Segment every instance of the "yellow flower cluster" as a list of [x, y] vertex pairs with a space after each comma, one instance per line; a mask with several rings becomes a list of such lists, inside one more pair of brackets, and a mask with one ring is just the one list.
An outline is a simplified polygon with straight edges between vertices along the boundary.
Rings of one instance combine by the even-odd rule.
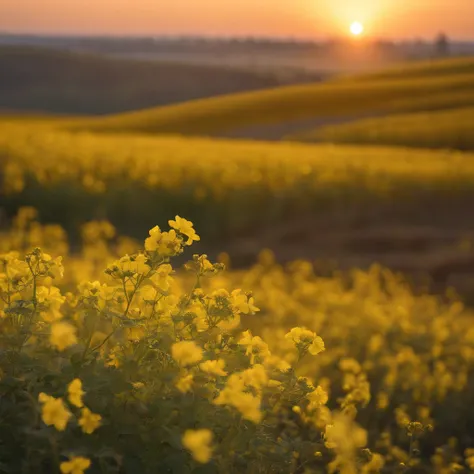
[[[57, 399], [42, 392], [39, 395], [38, 399], [42, 406], [42, 418], [45, 424], [54, 426], [59, 431], [64, 431], [70, 419], [73, 415], [68, 409], [61, 397]], [[88, 434], [92, 434], [96, 429], [100, 427], [102, 416], [92, 413], [88, 408], [84, 406], [82, 398], [85, 393], [82, 389], [82, 383], [80, 379], [74, 379], [68, 386], [68, 399], [71, 405], [81, 409], [81, 414], [78, 420], [78, 423], [84, 433]]]
[[261, 394], [264, 387], [268, 386], [269, 380], [268, 375], [264, 367], [259, 364], [257, 364], [252, 367], [242, 372], [238, 372], [231, 375], [227, 380], [225, 386], [214, 401], [215, 405], [228, 405], [234, 407], [242, 414], [243, 418], [253, 422], [258, 423], [262, 421], [263, 415], [261, 408]]

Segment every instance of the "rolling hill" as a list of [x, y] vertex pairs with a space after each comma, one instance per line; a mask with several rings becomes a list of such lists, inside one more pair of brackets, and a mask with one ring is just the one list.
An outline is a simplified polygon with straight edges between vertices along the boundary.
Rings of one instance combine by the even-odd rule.
[[186, 103], [80, 121], [76, 125], [81, 129], [105, 132], [173, 133], [189, 135], [229, 136], [236, 134], [244, 138], [265, 138], [265, 127], [280, 126], [280, 138], [295, 132], [294, 125], [302, 131], [312, 129], [312, 120], [319, 126], [327, 120], [348, 121], [387, 114], [449, 109], [474, 105], [474, 59], [469, 59], [437, 62], [427, 65], [415, 65], [413, 71], [403, 75], [398, 68], [394, 72], [357, 77], [337, 79], [323, 83], [289, 86], [191, 101]]
[[103, 56], [59, 51], [32, 47], [1, 46], [0, 51], [0, 109], [18, 111], [31, 111], [81, 115], [108, 114], [185, 101], [200, 98], [277, 86], [283, 82], [273, 73], [256, 72], [222, 67], [127, 59], [114, 59]]
[[449, 148], [466, 151], [474, 149], [474, 107], [466, 107], [447, 110], [394, 115], [384, 117], [361, 120], [344, 124], [319, 128], [311, 132], [301, 133], [290, 137], [297, 141], [320, 142], [327, 142], [345, 144], [360, 144], [406, 146], [424, 148]]

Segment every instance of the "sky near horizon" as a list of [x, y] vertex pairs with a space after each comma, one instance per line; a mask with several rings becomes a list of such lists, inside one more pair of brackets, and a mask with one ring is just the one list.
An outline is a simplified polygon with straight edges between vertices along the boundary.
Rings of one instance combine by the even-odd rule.
[[198, 35], [221, 36], [260, 36], [314, 38], [325, 38], [347, 34], [351, 22], [360, 21], [365, 25], [367, 35], [379, 38], [400, 39], [420, 37], [431, 38], [441, 31], [456, 39], [474, 39], [474, 0], [0, 0], [0, 31], [18, 33], [106, 35]]

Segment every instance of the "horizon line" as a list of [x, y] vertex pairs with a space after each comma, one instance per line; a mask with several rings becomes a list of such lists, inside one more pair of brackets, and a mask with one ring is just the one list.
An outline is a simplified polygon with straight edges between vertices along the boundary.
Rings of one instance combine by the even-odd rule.
[[[319, 37], [288, 36], [245, 34], [223, 35], [201, 33], [197, 34], [191, 33], [160, 34], [148, 33], [141, 34], [135, 33], [106, 33], [70, 32], [66, 33], [56, 32], [12, 31], [4, 30], [0, 29], [0, 36], [46, 38], [66, 38], [71, 39], [75, 38], [100, 39], [146, 39], [179, 41], [180, 40], [198, 40], [221, 41], [227, 42], [234, 41], [253, 41], [283, 43], [326, 43], [343, 40], [348, 41], [355, 40], [348, 35], [338, 35]], [[388, 37], [365, 36], [356, 40], [372, 43], [383, 42], [399, 43], [434, 42], [436, 38], [436, 34], [434, 37], [419, 36], [401, 37], [396, 38]], [[474, 37], [460, 37], [452, 36], [448, 33], [444, 31], [439, 31], [438, 34], [445, 33], [451, 43], [474, 43]]]

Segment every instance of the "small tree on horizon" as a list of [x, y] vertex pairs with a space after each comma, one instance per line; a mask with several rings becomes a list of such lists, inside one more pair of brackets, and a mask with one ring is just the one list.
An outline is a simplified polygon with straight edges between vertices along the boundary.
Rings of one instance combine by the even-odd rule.
[[435, 45], [436, 55], [439, 56], [447, 56], [449, 53], [449, 39], [447, 35], [443, 32], [442, 32], [437, 35], [437, 36], [435, 40]]

